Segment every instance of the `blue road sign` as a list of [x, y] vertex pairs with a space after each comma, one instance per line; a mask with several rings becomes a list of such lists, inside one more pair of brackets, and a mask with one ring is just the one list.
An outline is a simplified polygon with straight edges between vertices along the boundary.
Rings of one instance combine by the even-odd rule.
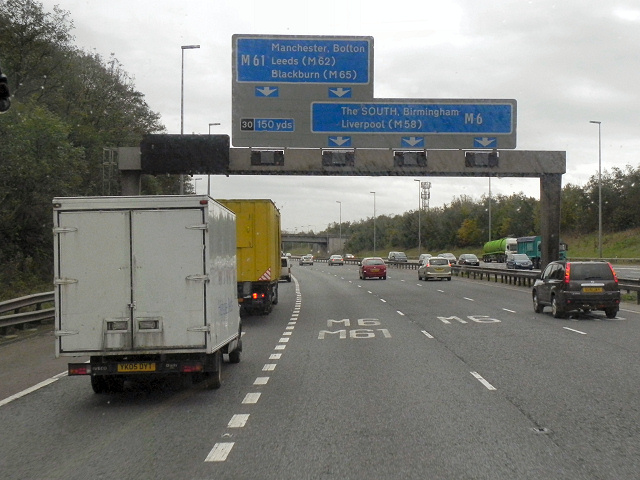
[[311, 131], [315, 133], [365, 133], [436, 134], [507, 135], [515, 133], [515, 101], [478, 101], [472, 103], [452, 101], [448, 102], [434, 100], [414, 103], [402, 102], [337, 103], [313, 102], [311, 114]]
[[299, 83], [366, 84], [370, 83], [370, 60], [373, 55], [371, 37], [356, 37], [352, 38], [330, 37], [321, 38], [315, 37], [268, 37], [234, 36], [236, 42], [235, 55], [237, 82]]

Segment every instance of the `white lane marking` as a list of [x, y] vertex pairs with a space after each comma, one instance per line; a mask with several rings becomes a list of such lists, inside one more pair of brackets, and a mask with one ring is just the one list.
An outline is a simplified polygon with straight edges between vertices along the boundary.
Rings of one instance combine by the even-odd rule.
[[516, 311], [505, 308], [502, 308], [502, 310], [512, 313], [516, 313]]
[[575, 332], [580, 334], [585, 335], [588, 333], [584, 332], [567, 327], [563, 327], [564, 329]]
[[386, 303], [386, 300], [383, 299], [379, 299], [384, 303]]
[[269, 380], [270, 377], [257, 377], [253, 384], [254, 385], [266, 385]]
[[406, 316], [405, 315], [403, 312], [399, 311], [397, 311], [398, 314], [402, 316]]
[[221, 462], [225, 461], [230, 452], [233, 447], [235, 442], [222, 442], [220, 443], [216, 443], [206, 458], [204, 462]]
[[370, 291], [366, 291], [370, 294], [372, 294], [372, 292]]
[[279, 342], [282, 343], [286, 343], [291, 339], [283, 337], [281, 338], [280, 338]]
[[443, 293], [444, 293], [444, 290], [438, 289], [437, 290], [438, 292]]
[[471, 301], [473, 301], [471, 302], [476, 301], [474, 299], [466, 297], [462, 297], [466, 300]]
[[262, 369], [262, 371], [274, 371], [276, 367], [276, 364], [265, 364]]
[[245, 426], [249, 418], [249, 414], [234, 414], [228, 424], [228, 428], [241, 428]]
[[257, 403], [261, 395], [261, 393], [257, 392], [259, 393], [247, 393], [242, 402], [242, 404], [253, 404]]
[[277, 345], [275, 346], [275, 350], [282, 350], [286, 349], [286, 345], [282, 344], [281, 345]]
[[288, 326], [287, 325], [286, 330], [294, 330], [295, 327], [293, 326]]
[[278, 353], [273, 353], [275, 354], [271, 354], [269, 358], [271, 360], [277, 360], [281, 358], [282, 354]]
[[1, 407], [17, 399], [27, 395], [56, 381], [63, 376], [67, 375], [67, 371], [62, 373], [41, 382], [20, 392], [6, 398], [0, 401], [0, 407]]
[[428, 338], [433, 339], [434, 337], [426, 331], [424, 330], [420, 331]]
[[285, 333], [284, 331], [282, 335], [285, 336], [291, 336], [293, 332], [289, 331], [286, 331]]
[[496, 388], [494, 387], [488, 382], [480, 375], [476, 372], [473, 372], [472, 370], [471, 374], [478, 380], [489, 390], [496, 390]]

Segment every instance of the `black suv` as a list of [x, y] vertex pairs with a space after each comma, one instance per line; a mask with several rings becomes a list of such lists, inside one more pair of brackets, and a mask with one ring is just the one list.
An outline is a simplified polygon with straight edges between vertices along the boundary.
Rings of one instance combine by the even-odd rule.
[[617, 277], [613, 268], [609, 262], [593, 262], [555, 261], [549, 263], [535, 283], [532, 291], [533, 305], [535, 313], [541, 313], [546, 305], [550, 305], [554, 318], [563, 318], [568, 311], [580, 311], [603, 310], [608, 318], [615, 318], [619, 309], [620, 293]]

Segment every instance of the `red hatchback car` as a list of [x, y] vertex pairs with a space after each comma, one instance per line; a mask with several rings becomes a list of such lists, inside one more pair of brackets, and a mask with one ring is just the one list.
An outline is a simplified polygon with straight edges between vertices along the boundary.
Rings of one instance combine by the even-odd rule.
[[372, 278], [376, 277], [386, 281], [387, 268], [383, 259], [379, 257], [368, 257], [363, 259], [362, 260], [359, 269], [359, 278], [363, 280], [368, 278]]

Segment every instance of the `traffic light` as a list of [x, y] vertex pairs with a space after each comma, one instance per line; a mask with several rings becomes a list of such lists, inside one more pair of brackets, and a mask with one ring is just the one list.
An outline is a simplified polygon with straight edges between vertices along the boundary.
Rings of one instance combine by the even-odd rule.
[[8, 80], [6, 76], [2, 73], [0, 69], [0, 113], [4, 113], [9, 110], [11, 104], [9, 87], [8, 86]]

